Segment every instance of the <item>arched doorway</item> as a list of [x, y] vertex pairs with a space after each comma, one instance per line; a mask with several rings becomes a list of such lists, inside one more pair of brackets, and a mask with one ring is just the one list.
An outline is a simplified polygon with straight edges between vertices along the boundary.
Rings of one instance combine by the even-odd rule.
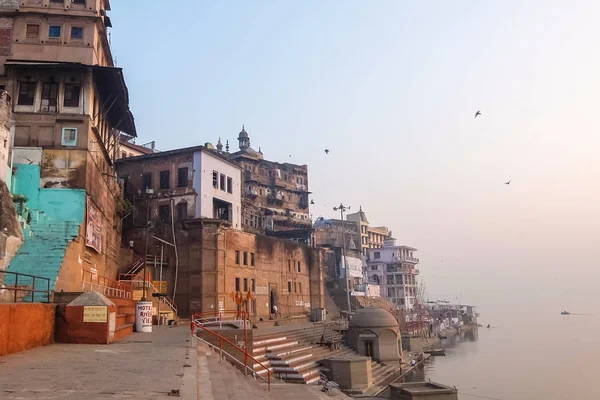
[[[270, 314], [272, 317], [276, 317], [278, 315], [274, 315], [281, 312], [281, 310], [279, 309], [277, 292], [276, 289], [271, 289], [270, 294], [270, 305], [269, 303]], [[278, 308], [276, 310], [275, 306], [276, 307]]]

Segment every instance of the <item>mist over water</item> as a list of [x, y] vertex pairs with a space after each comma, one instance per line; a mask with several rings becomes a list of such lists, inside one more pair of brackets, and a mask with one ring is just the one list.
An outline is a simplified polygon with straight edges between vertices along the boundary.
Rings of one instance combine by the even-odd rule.
[[454, 341], [445, 340], [442, 346], [447, 347], [446, 356], [433, 358], [413, 379], [430, 379], [459, 389], [461, 399], [478, 398], [471, 395], [507, 400], [560, 400], [573, 398], [591, 400], [600, 398], [600, 387], [596, 381], [600, 373], [600, 340], [600, 314], [562, 316], [559, 309], [547, 310], [542, 302], [537, 310], [527, 307], [506, 312], [495, 310], [480, 317], [480, 324], [491, 324], [491, 328], [480, 328], [473, 334], [462, 335]]

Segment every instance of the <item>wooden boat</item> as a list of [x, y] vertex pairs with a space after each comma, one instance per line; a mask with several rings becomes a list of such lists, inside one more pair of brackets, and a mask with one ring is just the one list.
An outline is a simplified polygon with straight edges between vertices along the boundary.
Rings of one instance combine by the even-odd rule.
[[570, 312], [566, 311], [562, 311], [561, 314], [562, 315], [570, 315]]
[[424, 353], [429, 354], [433, 356], [445, 356], [445, 349], [433, 349], [431, 350], [425, 350]]

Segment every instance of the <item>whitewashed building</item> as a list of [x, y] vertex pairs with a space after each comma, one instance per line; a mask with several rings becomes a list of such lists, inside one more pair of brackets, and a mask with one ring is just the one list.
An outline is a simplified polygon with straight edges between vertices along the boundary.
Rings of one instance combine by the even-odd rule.
[[367, 265], [367, 273], [369, 283], [380, 285], [381, 296], [386, 297], [393, 303], [406, 310], [412, 310], [417, 298], [417, 276], [420, 271], [416, 268], [420, 260], [413, 255], [418, 249], [407, 246], [400, 246], [396, 245], [396, 239], [386, 239], [383, 243], [383, 247], [379, 248], [367, 249], [368, 254]]

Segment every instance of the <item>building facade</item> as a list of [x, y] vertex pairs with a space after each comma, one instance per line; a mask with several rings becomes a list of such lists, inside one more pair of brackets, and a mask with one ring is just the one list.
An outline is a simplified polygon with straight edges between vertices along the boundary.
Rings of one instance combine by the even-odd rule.
[[413, 255], [418, 250], [408, 246], [398, 246], [395, 239], [386, 239], [381, 248], [368, 249], [367, 271], [368, 275], [368, 279], [370, 283], [379, 284], [381, 288], [381, 296], [386, 297], [394, 304], [406, 310], [412, 310], [417, 302], [418, 291], [417, 278], [419, 272], [417, 266], [420, 260]]
[[152, 154], [157, 152], [154, 141], [147, 143], [141, 145], [135, 144], [135, 138], [124, 135], [119, 136], [120, 147], [117, 155], [117, 159]]
[[145, 227], [149, 221], [158, 221], [169, 226], [173, 220], [179, 223], [187, 219], [206, 218], [230, 221], [234, 229], [241, 229], [241, 192], [243, 184], [241, 168], [209, 146], [198, 146], [116, 160], [117, 173], [124, 186], [125, 197], [133, 206], [129, 227]]
[[116, 276], [121, 238], [121, 198], [119, 185], [114, 175], [113, 161], [117, 158], [120, 133], [137, 136], [122, 70], [114, 67], [107, 33], [111, 23], [108, 13], [111, 4], [106, 0], [20, 0], [16, 10], [1, 9], [0, 25], [5, 27], [12, 23], [11, 34], [0, 39], [0, 53], [3, 44], [8, 46], [1, 83], [13, 100], [12, 147], [10, 157], [10, 191], [24, 199], [18, 210], [25, 235], [24, 243], [8, 265], [8, 271], [47, 277], [53, 290], [80, 291], [84, 280]]
[[178, 254], [178, 267], [172, 262], [175, 258], [171, 248], [164, 248], [169, 262], [164, 269], [165, 279], [176, 303], [179, 317], [188, 317], [197, 312], [215, 312], [219, 310], [233, 311], [238, 308], [237, 298], [241, 296], [243, 303], [240, 308], [248, 311], [252, 320], [269, 319], [276, 304], [279, 315], [283, 317], [298, 316], [308, 316], [313, 308], [324, 308], [324, 294], [321, 250], [278, 238], [233, 229], [230, 222], [205, 218], [184, 221], [185, 229], [176, 230]]
[[[288, 163], [281, 163], [265, 160], [261, 150], [256, 151], [250, 145], [250, 137], [243, 127], [238, 136], [239, 151], [230, 154], [230, 158], [243, 169], [244, 175], [242, 228], [255, 232], [281, 232], [284, 237], [287, 230], [290, 239], [298, 239], [305, 242], [310, 242], [310, 235], [312, 223], [309, 210], [308, 169], [306, 165], [299, 165]], [[220, 139], [216, 149], [222, 150]]]
[[360, 206], [359, 212], [353, 213], [346, 214], [346, 220], [356, 223], [360, 232], [360, 251], [367, 257], [368, 249], [377, 248], [382, 248], [385, 240], [391, 238], [392, 233], [386, 226], [378, 227], [371, 227], [365, 213]]

